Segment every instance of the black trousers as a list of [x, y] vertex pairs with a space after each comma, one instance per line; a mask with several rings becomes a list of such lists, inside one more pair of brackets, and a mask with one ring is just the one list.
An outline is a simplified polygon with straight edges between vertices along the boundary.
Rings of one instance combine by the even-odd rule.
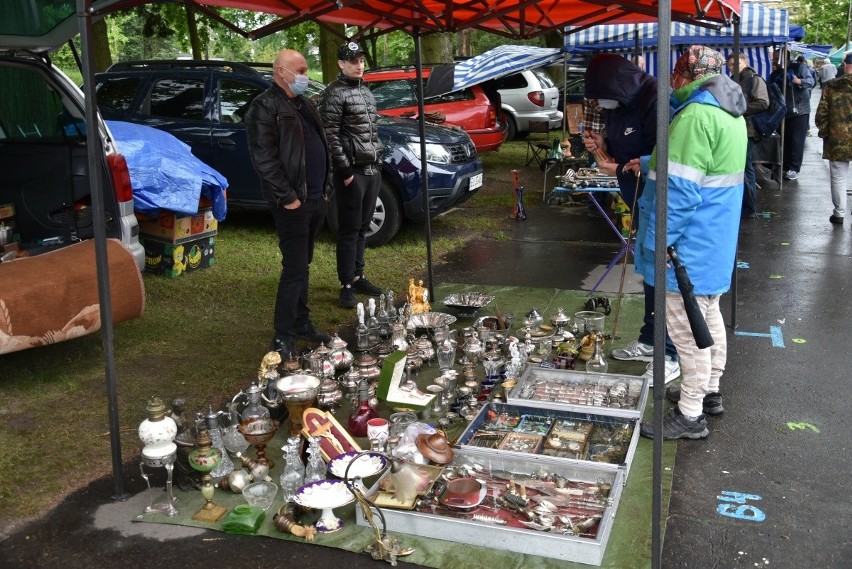
[[809, 114], [804, 114], [793, 117], [789, 117], [785, 119], [785, 135], [783, 155], [783, 171], [792, 170], [799, 172], [801, 168], [803, 157], [804, 145], [809, 125]]
[[279, 239], [279, 246], [282, 256], [282, 268], [276, 298], [274, 312], [274, 327], [276, 336], [295, 338], [295, 330], [309, 321], [308, 297], [309, 279], [309, 266], [312, 261], [316, 238], [325, 221], [327, 207], [327, 203], [323, 198], [306, 200], [298, 209], [288, 210], [271, 207], [275, 225]]
[[346, 187], [336, 173], [334, 177], [335, 195], [338, 211], [338, 234], [336, 255], [338, 277], [342, 285], [352, 283], [356, 276], [363, 276], [365, 265], [364, 257], [366, 237], [375, 208], [381, 182], [380, 167], [374, 166], [376, 174], [370, 175], [356, 172], [350, 185]]

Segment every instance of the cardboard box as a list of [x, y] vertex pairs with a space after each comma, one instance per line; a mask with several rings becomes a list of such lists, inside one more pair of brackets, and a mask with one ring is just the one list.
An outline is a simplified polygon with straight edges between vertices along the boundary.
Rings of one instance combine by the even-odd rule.
[[191, 272], [213, 266], [215, 262], [214, 250], [215, 246], [215, 236], [209, 236], [180, 243], [172, 243], [158, 240], [148, 237], [143, 238], [143, 244], [145, 251], [145, 272], [170, 277], [176, 277], [187, 272]]
[[191, 216], [184, 216], [169, 212], [161, 212], [157, 219], [152, 220], [146, 217], [139, 219], [140, 231], [143, 237], [153, 237], [160, 241], [167, 241], [173, 243], [182, 243], [192, 240], [197, 240], [203, 237], [213, 236], [217, 233], [218, 223], [212, 213], [212, 208], [201, 208], [198, 214]]
[[14, 217], [15, 213], [15, 208], [13, 203], [6, 203], [4, 204], [0, 204], [0, 220]]

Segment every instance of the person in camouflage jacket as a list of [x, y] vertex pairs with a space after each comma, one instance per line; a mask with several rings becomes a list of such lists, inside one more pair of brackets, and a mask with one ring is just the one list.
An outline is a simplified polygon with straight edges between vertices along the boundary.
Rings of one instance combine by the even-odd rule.
[[852, 158], [852, 52], [847, 54], [844, 59], [844, 74], [825, 84], [816, 112], [815, 119], [819, 137], [823, 139], [823, 158], [829, 160], [832, 199], [834, 209], [829, 221], [834, 224], [843, 225], [847, 211], [847, 196], [846, 192], [849, 163]]

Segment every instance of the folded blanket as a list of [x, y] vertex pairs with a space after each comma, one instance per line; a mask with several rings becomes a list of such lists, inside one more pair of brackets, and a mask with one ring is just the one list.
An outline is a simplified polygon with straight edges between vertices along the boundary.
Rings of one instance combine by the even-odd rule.
[[222, 525], [223, 529], [226, 533], [244, 535], [255, 535], [263, 522], [265, 517], [265, 512], [258, 507], [242, 504], [233, 509], [226, 517]]

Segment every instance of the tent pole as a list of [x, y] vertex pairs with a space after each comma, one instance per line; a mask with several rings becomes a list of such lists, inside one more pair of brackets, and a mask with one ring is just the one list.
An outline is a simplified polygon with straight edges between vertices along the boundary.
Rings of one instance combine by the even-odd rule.
[[427, 261], [427, 284], [430, 301], [434, 302], [432, 253], [431, 216], [428, 189], [428, 164], [426, 160], [425, 106], [424, 101], [424, 86], [422, 70], [422, 56], [420, 31], [419, 27], [414, 29], [413, 35], [415, 54], [415, 61], [417, 81], [418, 119], [420, 142], [420, 151], [422, 171], [421, 181], [426, 237]]
[[92, 203], [93, 219], [100, 315], [105, 366], [113, 473], [113, 499], [124, 500], [128, 497], [123, 486], [119, 416], [118, 412], [113, 328], [106, 237], [102, 178], [105, 162], [104, 148], [99, 137], [99, 128], [94, 87], [94, 63], [91, 0], [77, 0], [77, 8], [81, 38], [86, 120], [87, 124], [88, 168]]
[[[666, 248], [667, 229], [669, 121], [664, 119], [669, 116], [669, 97], [659, 96], [657, 100], [657, 120], [656, 171], [656, 225], [654, 271], [654, 310], [657, 315], [666, 315], [666, 255], [662, 253]], [[662, 511], [663, 415], [665, 388], [665, 346], [666, 326], [658, 326], [654, 329], [653, 418], [654, 436], [653, 440], [652, 511], [652, 568], [658, 569], [662, 567]], [[658, 82], [660, 93], [666, 93], [670, 84], [671, 66], [671, 0], [661, 0], [658, 6]], [[656, 319], [665, 323], [665, 317]]]

